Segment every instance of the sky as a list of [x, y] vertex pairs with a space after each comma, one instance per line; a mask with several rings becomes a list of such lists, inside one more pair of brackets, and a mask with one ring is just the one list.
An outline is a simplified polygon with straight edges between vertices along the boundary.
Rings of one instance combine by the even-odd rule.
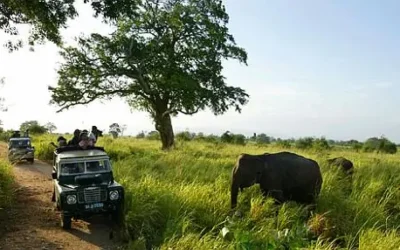
[[[326, 1], [250, 0], [245, 1], [229, 0], [224, 2], [231, 21], [228, 26], [238, 45], [246, 49], [248, 56], [248, 66], [235, 61], [225, 62], [223, 73], [227, 79], [227, 84], [244, 88], [251, 98], [240, 114], [233, 109], [221, 116], [215, 116], [210, 112], [204, 111], [192, 116], [180, 115], [172, 120], [175, 132], [186, 130], [197, 132], [220, 134], [227, 130], [248, 135], [255, 133], [265, 133], [272, 136], [284, 138], [310, 136], [333, 138], [339, 140], [357, 139], [364, 140], [370, 137], [384, 135], [393, 141], [400, 142], [400, 118], [398, 114], [400, 87], [400, 34], [398, 30], [400, 19], [397, 11], [400, 7], [400, 1]], [[155, 130], [148, 113], [132, 111], [125, 101], [116, 98], [111, 101], [95, 102], [85, 106], [77, 106], [56, 114], [57, 106], [49, 105], [50, 95], [47, 86], [56, 86], [57, 80], [56, 71], [61, 61], [56, 45], [49, 43], [35, 47], [35, 52], [30, 52], [27, 47], [11, 54], [4, 48], [0, 47], [0, 76], [5, 77], [6, 84], [0, 89], [0, 96], [5, 97], [9, 112], [0, 113], [5, 129], [18, 129], [21, 123], [28, 120], [37, 120], [42, 124], [53, 122], [58, 127], [57, 132], [72, 132], [76, 127], [89, 129], [93, 124], [107, 132], [110, 123], [127, 124], [126, 134], [136, 134], [141, 131]], [[63, 31], [64, 39], [72, 44], [75, 36], [97, 32], [105, 34], [111, 29], [93, 17], [89, 6], [77, 4], [81, 16], [70, 22], [67, 30]], [[0, 44], [4, 43], [8, 38], [4, 33], [0, 33]], [[26, 35], [26, 28], [21, 28], [22, 35]]]

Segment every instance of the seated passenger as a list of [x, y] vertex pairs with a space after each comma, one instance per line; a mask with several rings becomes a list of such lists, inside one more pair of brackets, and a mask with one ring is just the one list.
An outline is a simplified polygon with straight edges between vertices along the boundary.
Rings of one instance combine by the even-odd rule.
[[55, 147], [56, 148], [67, 146], [67, 142], [66, 138], [62, 137], [64, 136], [60, 136], [57, 138], [58, 146], [56, 145], [52, 142], [49, 144]]
[[88, 133], [85, 133], [83, 130], [80, 135], [80, 137], [79, 146], [84, 149], [89, 148], [87, 147], [92, 147], [94, 146], [92, 141], [90, 140], [89, 139]]
[[62, 165], [62, 170], [60, 171], [64, 174], [75, 174], [82, 173], [84, 172], [84, 168], [82, 163], [67, 163]]
[[94, 172], [102, 170], [100, 165], [98, 161], [93, 161], [95, 162], [86, 162], [87, 170], [89, 172]]
[[11, 134], [11, 138], [17, 138], [22, 137], [20, 135], [20, 131], [14, 131], [12, 135]]

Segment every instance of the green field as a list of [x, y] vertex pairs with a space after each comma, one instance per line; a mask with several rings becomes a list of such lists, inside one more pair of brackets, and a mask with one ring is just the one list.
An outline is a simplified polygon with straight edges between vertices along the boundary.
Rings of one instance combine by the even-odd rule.
[[[307, 210], [294, 203], [286, 203], [281, 206], [273, 206], [270, 199], [263, 203], [258, 186], [254, 186], [239, 195], [239, 208], [244, 217], [232, 216], [229, 209], [230, 193], [229, 183], [231, 170], [239, 153], [259, 153], [284, 151], [278, 147], [268, 146], [259, 147], [255, 145], [237, 146], [218, 143], [178, 142], [177, 149], [170, 152], [160, 151], [160, 142], [143, 139], [119, 138], [114, 140], [108, 137], [102, 137], [97, 145], [103, 146], [112, 158], [116, 179], [125, 186], [127, 193], [125, 217], [125, 231], [131, 240], [130, 245], [131, 249], [144, 249], [144, 245], [168, 249], [245, 249], [335, 249], [399, 249], [400, 239], [398, 227], [400, 223], [400, 155], [396, 154], [359, 153], [351, 150], [333, 149], [326, 151], [312, 151], [288, 150], [313, 159], [319, 162], [323, 172], [324, 181], [316, 213], [307, 219]], [[346, 182], [337, 178], [337, 173], [328, 170], [324, 162], [326, 157], [343, 156], [353, 161], [355, 169], [351, 195], [347, 190]], [[33, 138], [38, 157], [42, 159], [51, 159], [53, 149], [47, 145], [57, 137], [42, 136]], [[229, 233], [222, 237], [222, 229], [228, 229]]]
[[1, 152], [0, 155], [0, 218], [2, 214], [2, 213], [6, 207], [10, 204], [12, 197], [12, 193], [11, 195], [12, 189], [13, 180], [12, 169], [11, 165], [5, 158], [5, 154], [1, 154], [4, 152]]

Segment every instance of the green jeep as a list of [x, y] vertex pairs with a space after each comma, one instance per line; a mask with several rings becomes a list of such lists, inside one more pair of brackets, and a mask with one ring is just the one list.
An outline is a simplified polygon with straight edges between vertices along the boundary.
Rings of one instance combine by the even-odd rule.
[[11, 163], [14, 163], [20, 161], [25, 160], [33, 164], [34, 162], [34, 153], [35, 149], [31, 144], [31, 139], [28, 137], [18, 137], [16, 138], [10, 138], [8, 142], [8, 158]]
[[52, 200], [55, 204], [58, 211], [61, 211], [61, 226], [65, 229], [71, 229], [71, 219], [84, 219], [96, 214], [111, 215], [114, 221], [119, 223], [122, 217], [124, 198], [124, 188], [114, 180], [113, 175], [112, 168], [109, 157], [103, 147], [92, 147], [85, 149], [73, 146], [59, 147], [54, 152], [52, 177], [54, 180], [54, 187]]

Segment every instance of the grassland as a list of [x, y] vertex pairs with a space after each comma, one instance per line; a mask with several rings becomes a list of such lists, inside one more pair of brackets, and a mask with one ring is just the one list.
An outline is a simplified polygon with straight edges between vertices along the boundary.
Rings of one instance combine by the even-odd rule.
[[[277, 152], [283, 150], [277, 147], [240, 146], [195, 142], [179, 142], [176, 150], [169, 152], [161, 152], [159, 141], [152, 141], [143, 139], [121, 138], [114, 140], [108, 137], [102, 137], [97, 145], [104, 146], [112, 158], [116, 179], [125, 186], [127, 192], [125, 214], [125, 230], [130, 240], [130, 249], [143, 249], [150, 246], [166, 249], [333, 249], [399, 249], [400, 237], [398, 227], [400, 223], [400, 154], [393, 155], [370, 153], [360, 153], [338, 149], [327, 151], [311, 151], [289, 150], [319, 161], [323, 173], [324, 181], [316, 213], [307, 219], [307, 210], [294, 203], [287, 203], [279, 207], [272, 205], [271, 200], [262, 203], [261, 193], [256, 185], [239, 195], [239, 208], [244, 216], [240, 218], [230, 215], [229, 204], [230, 196], [229, 189], [230, 173], [236, 158], [241, 152], [252, 153]], [[336, 172], [330, 171], [324, 163], [326, 157], [343, 156], [353, 161], [355, 170], [351, 193], [348, 193], [345, 180], [338, 180]], [[53, 149], [47, 145], [57, 137], [44, 136], [33, 138], [39, 159], [51, 159]], [[223, 237], [221, 232], [226, 230], [230, 232]]]
[[12, 200], [12, 186], [14, 178], [13, 177], [11, 164], [6, 160], [6, 149], [4, 145], [0, 145], [0, 218], [1, 220], [2, 213], [5, 208], [9, 206], [9, 205]]

